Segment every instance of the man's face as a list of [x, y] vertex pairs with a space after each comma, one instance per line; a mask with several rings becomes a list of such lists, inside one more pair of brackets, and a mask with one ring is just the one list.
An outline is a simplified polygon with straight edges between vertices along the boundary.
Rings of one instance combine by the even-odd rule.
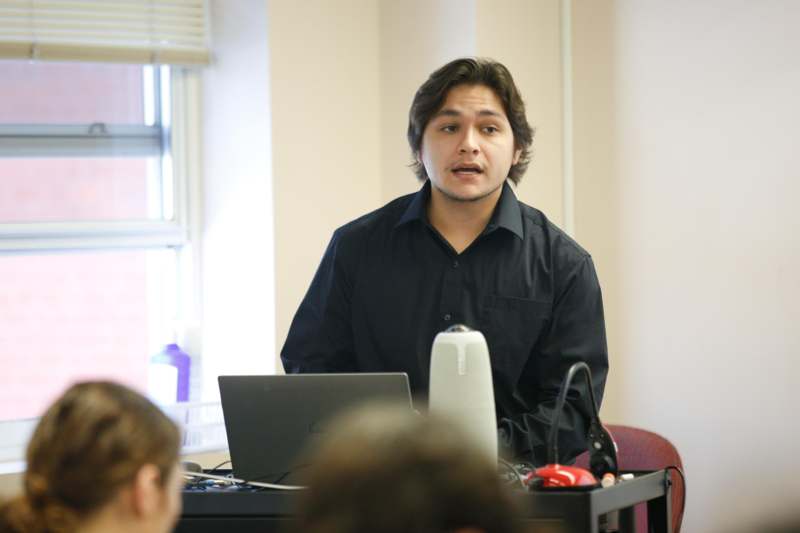
[[515, 148], [513, 132], [500, 100], [492, 89], [484, 85], [457, 85], [450, 90], [441, 109], [431, 119], [424, 130], [420, 157], [432, 185], [433, 194], [440, 194], [451, 200], [464, 202], [480, 200], [498, 192], [508, 175], [510, 167], [518, 161], [521, 151]]

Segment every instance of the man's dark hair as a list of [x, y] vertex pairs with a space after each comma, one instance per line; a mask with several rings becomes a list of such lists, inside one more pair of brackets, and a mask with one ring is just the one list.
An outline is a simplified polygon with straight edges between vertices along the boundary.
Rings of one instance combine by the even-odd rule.
[[528, 122], [525, 114], [524, 103], [508, 69], [499, 62], [484, 58], [462, 58], [453, 61], [436, 70], [416, 92], [410, 109], [407, 135], [414, 159], [411, 166], [420, 180], [425, 180], [427, 176], [425, 169], [419, 158], [425, 128], [434, 114], [440, 110], [452, 88], [459, 85], [483, 85], [492, 89], [501, 101], [512, 129], [516, 148], [522, 150], [519, 161], [510, 168], [508, 178], [517, 184], [526, 170], [530, 160], [530, 148], [534, 133]]

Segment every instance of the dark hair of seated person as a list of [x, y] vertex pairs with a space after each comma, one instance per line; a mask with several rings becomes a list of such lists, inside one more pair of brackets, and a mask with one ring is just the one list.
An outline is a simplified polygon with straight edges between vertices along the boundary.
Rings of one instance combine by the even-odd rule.
[[304, 479], [309, 488], [301, 497], [295, 529], [299, 533], [434, 533], [455, 532], [516, 533], [520, 527], [517, 512], [510, 495], [498, 476], [496, 465], [482, 450], [475, 448], [460, 429], [439, 418], [419, 415], [402, 408], [383, 406], [368, 406], [346, 414], [329, 424], [329, 433], [309, 458], [310, 465]]
[[180, 443], [179, 429], [161, 410], [140, 394], [124, 386], [109, 382], [84, 382], [72, 386], [46, 410], [35, 429], [28, 445], [22, 495], [0, 507], [0, 531], [32, 533], [66, 533], [101, 530], [154, 532], [159, 533], [171, 530], [180, 511], [180, 475], [177, 465]]

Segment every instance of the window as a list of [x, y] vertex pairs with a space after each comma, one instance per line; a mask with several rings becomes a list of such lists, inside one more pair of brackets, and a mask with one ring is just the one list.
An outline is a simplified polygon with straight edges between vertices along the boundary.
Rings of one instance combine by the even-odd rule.
[[185, 99], [187, 74], [182, 69], [164, 66], [82, 63], [53, 63], [0, 60], [0, 212], [0, 362], [4, 370], [4, 387], [0, 388], [0, 421], [37, 416], [66, 385], [78, 379], [110, 378], [147, 392], [149, 358], [178, 333], [178, 324], [193, 315], [192, 294], [183, 289], [192, 275], [189, 233], [186, 138], [175, 133], [186, 131]]

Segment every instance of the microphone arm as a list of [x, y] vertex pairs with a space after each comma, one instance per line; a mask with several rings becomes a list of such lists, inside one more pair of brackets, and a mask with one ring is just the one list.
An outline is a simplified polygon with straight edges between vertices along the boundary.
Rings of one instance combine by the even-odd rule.
[[591, 405], [591, 420], [588, 434], [590, 461], [590, 469], [599, 479], [604, 474], [609, 472], [616, 475], [618, 471], [616, 452], [616, 446], [611, 436], [603, 426], [600, 420], [598, 407], [595, 396], [590, 369], [585, 362], [577, 362], [570, 367], [561, 385], [557, 399], [551, 427], [548, 436], [548, 464], [558, 464], [558, 444], [557, 437], [560, 420], [570, 385], [576, 373], [582, 371], [585, 376], [588, 386]]

